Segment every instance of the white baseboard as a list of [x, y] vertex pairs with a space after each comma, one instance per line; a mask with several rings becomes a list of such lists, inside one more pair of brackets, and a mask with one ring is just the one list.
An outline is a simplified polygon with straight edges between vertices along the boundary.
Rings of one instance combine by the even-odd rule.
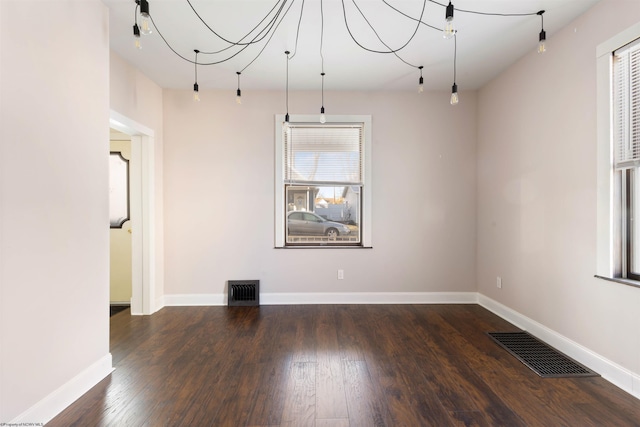
[[[365, 293], [260, 293], [260, 305], [286, 305], [309, 304], [473, 304], [477, 303], [477, 292], [369, 292]], [[164, 296], [164, 306], [219, 306], [227, 304], [227, 294], [174, 294]]]
[[165, 300], [164, 296], [159, 296], [161, 297], [156, 298], [154, 309], [154, 313], [164, 308], [165, 304]]
[[637, 398], [640, 399], [640, 375], [634, 373], [560, 334], [496, 301], [478, 293], [478, 303], [485, 308], [520, 328], [526, 331], [601, 375], [605, 379]]
[[45, 424], [52, 419], [107, 376], [114, 370], [112, 366], [112, 355], [109, 353], [97, 361], [56, 390], [14, 419], [8, 425], [35, 425], [39, 423]]
[[[533, 335], [598, 373], [607, 380], [640, 400], [640, 375], [634, 373], [558, 333], [496, 301], [476, 292], [373, 292], [371, 293], [264, 293], [260, 295], [260, 305], [328, 304], [478, 304], [518, 327], [529, 332]], [[227, 294], [175, 294], [164, 296], [163, 306], [221, 306], [227, 304]]]
[[219, 306], [226, 305], [226, 294], [166, 294], [164, 296], [162, 305], [165, 306]]

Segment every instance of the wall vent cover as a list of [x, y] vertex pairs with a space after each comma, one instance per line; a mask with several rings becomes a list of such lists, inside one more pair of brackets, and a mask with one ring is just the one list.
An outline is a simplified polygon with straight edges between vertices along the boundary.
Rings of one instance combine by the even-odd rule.
[[497, 343], [541, 377], [546, 378], [581, 377], [590, 377], [599, 375], [560, 352], [540, 341], [528, 333], [523, 331], [521, 332], [488, 332], [487, 334]]
[[228, 306], [259, 306], [259, 280], [228, 280]]

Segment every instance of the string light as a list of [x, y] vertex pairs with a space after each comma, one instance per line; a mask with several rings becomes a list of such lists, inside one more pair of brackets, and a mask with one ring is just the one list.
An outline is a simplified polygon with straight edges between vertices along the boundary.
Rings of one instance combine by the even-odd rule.
[[322, 96], [322, 104], [321, 109], [320, 120], [319, 120], [322, 124], [326, 123], [325, 109], [324, 106], [324, 79], [325, 73], [323, 72], [321, 73], [322, 85], [322, 92], [321, 90]]
[[141, 49], [142, 47], [140, 40], [140, 30], [136, 22], [133, 27], [134, 41], [134, 45], [137, 49]]
[[546, 33], [544, 29], [544, 16], [545, 10], [540, 11], [536, 13], [541, 17], [541, 30], [539, 34], [539, 41], [537, 51], [539, 54], [543, 54], [546, 50]]
[[285, 51], [286, 57], [287, 55], [286, 70], [286, 109], [285, 122], [285, 126], [288, 127], [289, 123], [289, 100], [288, 93], [289, 71], [289, 56], [290, 52], [289, 51]]
[[321, 104], [320, 117], [319, 121], [322, 124], [326, 123], [326, 120], [324, 104], [324, 79], [325, 75], [324, 68], [323, 43], [324, 29], [324, 21], [323, 2], [324, 1], [320, 0], [321, 22], [320, 48], [321, 66], [321, 96], [322, 100]]
[[458, 88], [456, 82], [456, 73], [457, 51], [457, 36], [458, 35], [454, 34], [454, 68], [453, 79], [454, 81], [452, 87], [452, 91], [450, 99], [450, 104], [453, 105], [457, 105], [459, 101], [458, 92]]
[[241, 72], [236, 72], [238, 80], [238, 86], [236, 94], [237, 94], [236, 99], [236, 103], [238, 104], [242, 104], [241, 92], [240, 85], [240, 78]]
[[197, 81], [197, 67], [198, 63], [197, 60], [198, 54], [200, 51], [196, 49], [194, 50], [195, 54], [195, 60], [194, 64], [195, 70], [195, 82], [193, 88], [194, 93], [193, 94], [193, 100], [197, 102], [200, 101], [199, 93], [199, 89]]
[[455, 35], [455, 31], [453, 23], [454, 11], [454, 7], [450, 0], [449, 3], [446, 7], [445, 20], [444, 30], [443, 34], [444, 38], [449, 39]]
[[137, 17], [139, 6], [137, 3], [134, 12], [134, 22], [133, 29], [134, 41], [134, 45], [137, 49], [141, 49], [142, 47], [140, 39], [140, 29], [138, 25], [137, 18]]
[[139, 1], [141, 20], [141, 33], [144, 35], [151, 35], [152, 31], [149, 20], [150, 20], [149, 5], [148, 0], [136, 0]]
[[[264, 51], [282, 22], [296, 1], [278, 0], [268, 13], [248, 32], [237, 41], [229, 40], [223, 37], [207, 24], [189, 0], [186, 1], [200, 21], [214, 34], [229, 45], [214, 52], [201, 52], [196, 50], [196, 59], [193, 61], [179, 53], [162, 34], [149, 12], [149, 0], [134, 0], [136, 4], [135, 15], [135, 22], [133, 28], [135, 47], [141, 50], [140, 35], [152, 34], [152, 26], [169, 49], [183, 60], [193, 63], [195, 67], [196, 80], [194, 84], [194, 100], [199, 100], [197, 77], [197, 65], [213, 65], [222, 63], [232, 59], [249, 47], [266, 39], [266, 41], [256, 56], [243, 68], [237, 72], [238, 78], [238, 84], [236, 102], [241, 105], [240, 74], [253, 64]], [[352, 3], [379, 40], [388, 50], [384, 51], [367, 48], [357, 41], [352, 33], [348, 20], [344, 0], [341, 0], [346, 29], [350, 37], [358, 46], [366, 51], [385, 54], [391, 53], [407, 65], [420, 70], [418, 92], [422, 93], [424, 89], [423, 66], [412, 65], [397, 54], [413, 40], [418, 28], [423, 25], [431, 29], [442, 31], [445, 38], [457, 38], [457, 32], [454, 27], [454, 12], [490, 16], [515, 17], [539, 15], [542, 23], [537, 51], [543, 54], [546, 50], [546, 33], [544, 29], [544, 10], [528, 13], [494, 13], [454, 8], [451, 0], [446, 5], [434, 0], [424, 0], [422, 10], [419, 18], [412, 17], [389, 4], [386, 0], [382, 0], [384, 4], [403, 16], [416, 22], [416, 27], [412, 35], [403, 45], [396, 49], [391, 48], [384, 42], [358, 5], [355, 0]], [[443, 30], [422, 21], [427, 1], [445, 8], [445, 24]], [[198, 62], [198, 53], [210, 55], [222, 53], [236, 46], [236, 51], [219, 60]], [[454, 80], [452, 88], [451, 105], [457, 104], [459, 99], [457, 90], [456, 73], [457, 47], [454, 47]], [[286, 51], [287, 59], [286, 108], [285, 123], [289, 123], [288, 100], [288, 75], [289, 61], [296, 55], [290, 56], [290, 52]], [[296, 53], [305, 0], [302, 0], [296, 35]], [[321, 117], [324, 117], [324, 57], [323, 61], [322, 74], [322, 96]], [[323, 0], [320, 4], [322, 22], [324, 20], [323, 11]], [[137, 14], [139, 9], [141, 23], [138, 27]], [[322, 32], [321, 34], [321, 57], [322, 55]]]

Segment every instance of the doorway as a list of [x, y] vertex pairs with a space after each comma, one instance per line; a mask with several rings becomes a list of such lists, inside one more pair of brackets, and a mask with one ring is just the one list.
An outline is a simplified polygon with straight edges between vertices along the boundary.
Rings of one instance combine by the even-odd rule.
[[130, 185], [129, 172], [131, 161], [131, 136], [111, 128], [110, 133], [110, 315], [113, 315], [130, 307], [132, 294], [132, 223], [130, 213]]
[[124, 230], [131, 230], [130, 236], [131, 242], [131, 291], [130, 302], [132, 315], [148, 315], [154, 313], [159, 307], [155, 300], [155, 267], [156, 263], [155, 250], [155, 220], [154, 195], [155, 191], [154, 154], [154, 131], [114, 111], [110, 113], [110, 128], [130, 137], [129, 187], [130, 213], [130, 226]]

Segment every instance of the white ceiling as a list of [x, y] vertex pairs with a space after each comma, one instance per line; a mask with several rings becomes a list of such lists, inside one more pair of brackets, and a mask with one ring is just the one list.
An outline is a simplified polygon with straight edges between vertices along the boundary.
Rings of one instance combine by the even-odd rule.
[[[370, 53], [357, 46], [347, 32], [343, 11], [344, 4], [350, 29], [354, 36], [362, 45], [375, 50], [387, 50], [367, 25], [353, 4], [357, 4], [385, 43], [392, 48], [398, 48], [408, 41], [418, 24], [393, 10], [381, 0], [305, 0], [296, 51], [296, 33], [303, 0], [190, 0], [194, 8], [212, 29], [229, 40], [238, 41], [256, 25], [275, 4], [285, 1], [284, 11], [291, 7], [263, 52], [254, 63], [244, 70], [241, 77], [241, 89], [246, 90], [258, 89], [281, 90], [285, 87], [286, 49], [296, 53], [289, 63], [289, 86], [291, 90], [320, 90], [322, 65], [320, 53], [321, 28], [324, 27], [323, 44], [325, 90], [416, 90], [420, 71], [405, 64], [392, 54]], [[541, 25], [539, 16], [502, 17], [463, 13], [460, 9], [500, 13], [533, 13], [545, 9], [544, 22], [549, 49], [553, 49], [553, 35], [599, 0], [456, 0], [454, 21], [457, 31], [457, 82], [459, 90], [478, 89], [515, 61], [536, 48]], [[133, 28], [135, 0], [103, 0], [110, 10], [110, 43], [113, 50], [163, 88], [192, 88], [194, 81], [194, 65], [181, 59], [168, 48], [155, 28], [153, 34], [141, 38], [143, 49], [134, 48]], [[180, 54], [193, 61], [195, 55], [193, 50], [214, 51], [229, 46], [209, 31], [194, 13], [186, 0], [149, 0], [151, 17], [168, 43]], [[453, 80], [454, 40], [444, 39], [441, 32], [420, 24], [414, 39], [398, 53], [406, 62], [423, 67], [425, 89], [450, 90]], [[265, 45], [268, 36], [262, 42], [251, 45], [232, 59], [217, 65], [198, 65], [198, 81], [200, 89], [214, 88], [236, 90], [238, 72], [248, 65]], [[427, 0], [422, 21], [442, 29], [445, 13], [444, 0], [438, 0], [440, 4]], [[419, 18], [424, 0], [386, 0], [390, 5], [415, 18]], [[235, 47], [217, 55], [199, 55], [198, 63], [224, 60], [239, 49]]]

